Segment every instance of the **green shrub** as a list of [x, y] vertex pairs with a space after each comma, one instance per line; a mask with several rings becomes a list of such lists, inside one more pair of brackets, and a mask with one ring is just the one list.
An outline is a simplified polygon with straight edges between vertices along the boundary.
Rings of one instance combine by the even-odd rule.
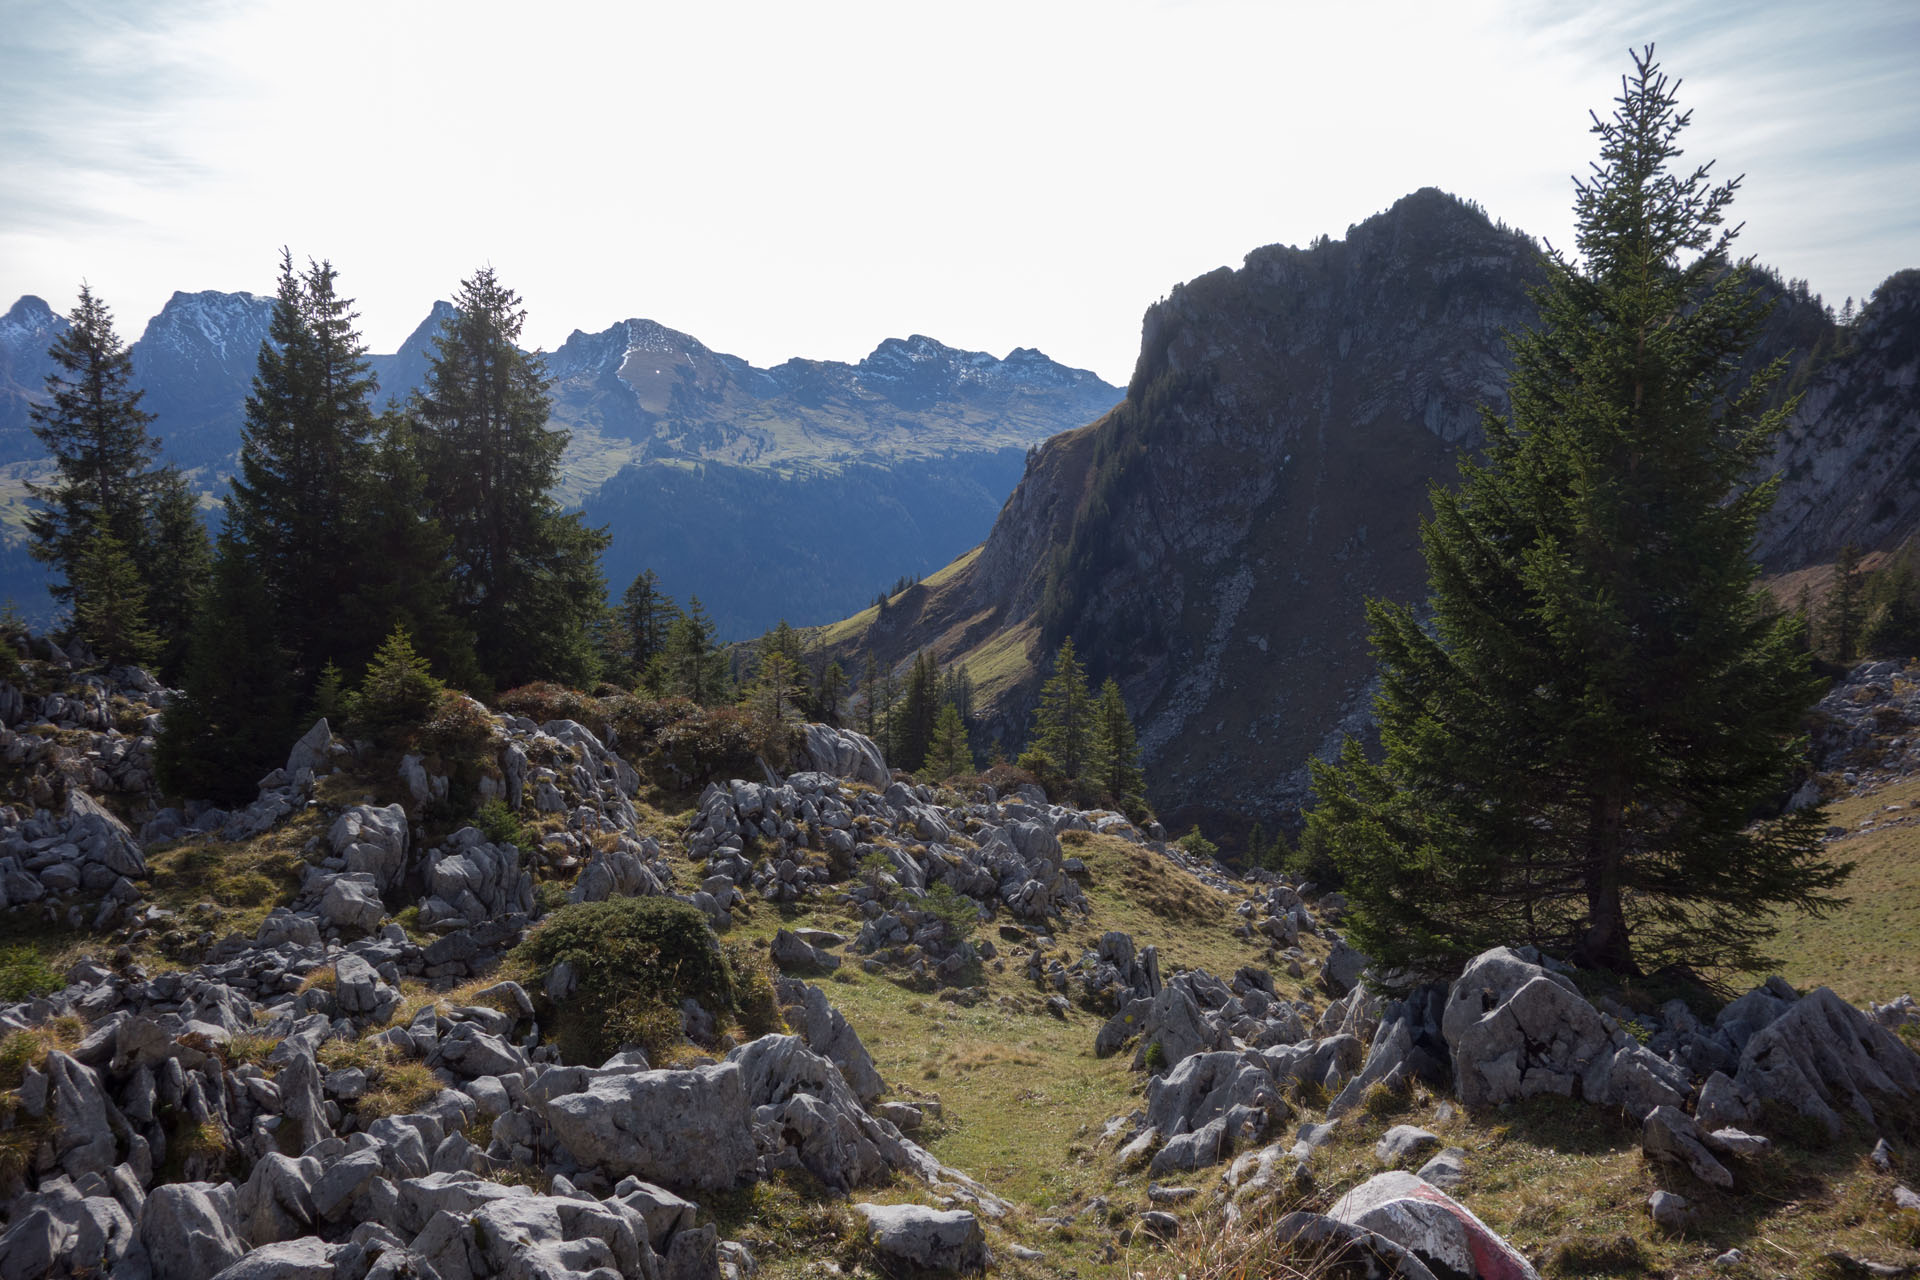
[[752, 1037], [785, 1032], [787, 1028], [778, 1000], [774, 982], [775, 974], [770, 958], [763, 947], [737, 943], [726, 946], [725, 955], [733, 986], [741, 1031]]
[[396, 626], [368, 667], [361, 685], [348, 701], [348, 725], [351, 732], [388, 748], [402, 746], [410, 735], [425, 724], [439, 706], [445, 686], [433, 676], [427, 660], [414, 652], [409, 635], [404, 626]]
[[546, 682], [537, 682], [506, 691], [495, 700], [500, 711], [542, 723], [558, 719], [573, 720], [591, 726], [601, 718], [598, 700], [583, 692]]
[[754, 775], [756, 758], [764, 748], [763, 727], [745, 712], [735, 707], [705, 708], [697, 714], [661, 728], [656, 738], [660, 752], [692, 786], [703, 786], [713, 781]]
[[420, 745], [431, 753], [452, 758], [471, 759], [487, 753], [493, 742], [494, 722], [486, 708], [465, 695], [448, 690], [443, 691], [420, 732]]
[[28, 1000], [63, 988], [66, 984], [62, 977], [51, 968], [41, 954], [30, 946], [17, 945], [0, 949], [0, 1001], [13, 1002]]
[[656, 1055], [677, 1032], [679, 1004], [690, 996], [715, 1013], [731, 1012], [735, 1004], [734, 987], [725, 957], [703, 914], [691, 905], [670, 899], [648, 897], [573, 904], [558, 909], [514, 951], [513, 962], [540, 980], [560, 962], [570, 963], [578, 981], [574, 994], [558, 1004], [551, 1021], [561, 1053], [568, 1062], [598, 1064], [627, 1044], [640, 1043]]
[[486, 835], [488, 842], [496, 844], [509, 844], [526, 851], [533, 847], [532, 836], [520, 818], [502, 798], [494, 797], [485, 802], [475, 814], [473, 824]]
[[920, 906], [940, 920], [954, 941], [965, 942], [972, 937], [979, 921], [977, 904], [944, 882], [934, 885], [922, 898]]
[[1218, 846], [1203, 835], [1196, 823], [1187, 833], [1178, 839], [1177, 845], [1191, 856], [1208, 859], [1216, 858], [1220, 852]]

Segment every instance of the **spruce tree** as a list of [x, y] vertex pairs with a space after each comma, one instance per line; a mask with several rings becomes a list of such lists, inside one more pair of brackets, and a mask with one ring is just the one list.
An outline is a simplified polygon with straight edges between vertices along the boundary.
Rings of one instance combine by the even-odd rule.
[[204, 602], [195, 623], [181, 694], [167, 704], [155, 762], [161, 785], [169, 795], [238, 804], [254, 798], [258, 778], [283, 761], [296, 728], [292, 691], [286, 678], [289, 656], [281, 647], [267, 589], [254, 562], [234, 535], [231, 518], [219, 541]]
[[915, 656], [900, 704], [894, 731], [893, 761], [896, 767], [911, 771], [918, 771], [925, 762], [939, 714], [939, 673], [931, 655], [923, 651]]
[[1103, 685], [1093, 711], [1092, 777], [1096, 785], [1117, 804], [1141, 795], [1145, 788], [1136, 733], [1117, 682], [1110, 677]]
[[450, 541], [433, 517], [414, 424], [403, 414], [391, 411], [380, 417], [370, 470], [351, 540], [356, 570], [352, 590], [340, 605], [343, 614], [338, 642], [330, 657], [346, 671], [361, 671], [399, 627], [422, 657], [459, 687], [474, 688], [481, 683], [472, 633], [454, 613]]
[[197, 612], [212, 573], [212, 549], [199, 513], [199, 501], [179, 471], [168, 466], [157, 474], [152, 492], [144, 543], [131, 550], [140, 578], [146, 589], [146, 615], [159, 639], [155, 661], [162, 679], [176, 683], [184, 674], [189, 644]]
[[348, 643], [341, 605], [357, 587], [356, 539], [373, 453], [374, 416], [369, 404], [376, 389], [350, 303], [336, 291], [337, 273], [329, 262], [310, 262], [306, 270], [296, 273], [290, 253], [283, 250], [277, 298], [245, 413], [239, 461], [229, 505], [234, 531], [258, 570], [273, 609], [277, 636], [292, 658], [291, 683], [303, 696], [311, 691], [324, 664]]
[[726, 656], [716, 643], [716, 629], [697, 596], [691, 596], [686, 611], [676, 617], [669, 629], [664, 650], [656, 661], [661, 670], [660, 685], [665, 691], [683, 696], [703, 705], [725, 701], [728, 685]]
[[1042, 688], [1033, 728], [1033, 745], [1051, 759], [1067, 778], [1078, 779], [1084, 774], [1093, 758], [1094, 732], [1093, 703], [1084, 668], [1076, 656], [1072, 638], [1067, 636], [1057, 651], [1052, 674]]
[[958, 708], [953, 702], [945, 702], [941, 706], [933, 731], [924, 766], [925, 773], [938, 780], [974, 772], [976, 763], [971, 751], [966, 728]]
[[29, 407], [33, 433], [56, 464], [55, 478], [48, 485], [28, 484], [28, 493], [41, 504], [25, 521], [33, 557], [53, 565], [63, 578], [51, 588], [56, 599], [77, 603], [74, 568], [97, 531], [105, 533], [137, 561], [145, 544], [145, 522], [157, 475], [151, 468], [160, 446], [148, 429], [154, 418], [139, 405], [144, 394], [132, 386], [132, 367], [128, 349], [117, 334], [109, 308], [83, 283], [67, 328], [47, 352], [58, 368], [46, 380], [47, 402]]
[[840, 727], [842, 709], [846, 696], [847, 683], [845, 673], [837, 661], [831, 661], [821, 673], [815, 687], [814, 712], [821, 721], [836, 728]]
[[1576, 187], [1577, 260], [1549, 252], [1537, 327], [1515, 339], [1508, 416], [1487, 415], [1485, 460], [1465, 465], [1458, 492], [1435, 489], [1423, 539], [1429, 572], [1431, 627], [1411, 608], [1372, 601], [1368, 613], [1383, 684], [1376, 703], [1384, 759], [1372, 764], [1351, 741], [1337, 766], [1316, 762], [1307, 847], [1327, 849], [1345, 876], [1353, 938], [1385, 971], [1444, 973], [1489, 945], [1532, 943], [1620, 973], [1673, 961], [1753, 967], [1779, 907], [1828, 910], [1847, 869], [1823, 861], [1818, 808], [1755, 822], [1778, 798], [1803, 749], [1801, 719], [1818, 692], [1792, 618], [1765, 609], [1749, 548], [1776, 485], [1752, 481], [1788, 411], [1766, 406], [1778, 366], [1749, 381], [1736, 372], [1765, 313], [1745, 264], [1731, 265], [1724, 215], [1737, 185], [1672, 167], [1686, 119], [1648, 49], [1636, 58], [1611, 120], [1593, 119], [1602, 158]]
[[1822, 614], [1825, 625], [1825, 649], [1833, 660], [1840, 663], [1852, 662], [1857, 653], [1861, 639], [1865, 610], [1859, 548], [1849, 542], [1841, 548], [1836, 559], [1833, 578], [1823, 602]]
[[104, 660], [113, 664], [151, 664], [160, 650], [160, 641], [147, 619], [146, 603], [148, 594], [137, 567], [123, 543], [100, 527], [85, 541], [69, 576], [74, 589], [74, 631]]
[[664, 651], [668, 632], [678, 612], [673, 600], [660, 589], [654, 570], [647, 569], [636, 575], [623, 594], [619, 611], [628, 668], [636, 679], [644, 674], [655, 657]]
[[552, 496], [568, 434], [548, 428], [549, 386], [540, 359], [516, 346], [526, 317], [518, 295], [501, 284], [489, 266], [463, 282], [436, 342], [424, 390], [413, 403], [421, 428], [423, 459], [439, 522], [452, 542], [456, 615], [475, 633], [481, 668], [503, 687], [544, 678], [583, 686], [590, 681], [595, 665], [590, 629], [604, 605], [606, 587], [598, 565], [608, 535], [584, 525], [580, 513], [564, 513]]

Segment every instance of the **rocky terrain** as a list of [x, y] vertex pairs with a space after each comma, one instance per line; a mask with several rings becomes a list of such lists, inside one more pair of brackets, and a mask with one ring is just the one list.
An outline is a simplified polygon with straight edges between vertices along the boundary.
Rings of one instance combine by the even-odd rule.
[[[1176, 827], [1196, 819], [1229, 834], [1252, 820], [1287, 821], [1306, 797], [1306, 759], [1366, 726], [1372, 685], [1363, 600], [1418, 600], [1427, 588], [1417, 535], [1429, 485], [1450, 483], [1458, 455], [1479, 443], [1479, 409], [1504, 406], [1505, 334], [1530, 324], [1538, 246], [1456, 198], [1429, 189], [1313, 248], [1258, 248], [1237, 272], [1223, 269], [1180, 286], [1147, 313], [1139, 361], [1124, 404], [1098, 424], [1054, 439], [1034, 457], [985, 545], [880, 615], [871, 609], [822, 633], [834, 652], [900, 664], [924, 647], [972, 672], [994, 738], [1023, 741], [1046, 660], [1069, 633], [1094, 679], [1117, 677], [1138, 722], [1156, 804]], [[1889, 279], [1855, 325], [1841, 332], [1805, 291], [1764, 280], [1777, 301], [1753, 360], [1791, 359], [1781, 390], [1802, 395], [1773, 465], [1783, 478], [1776, 509], [1755, 551], [1775, 573], [1826, 562], [1849, 539], [1870, 550], [1904, 540], [1919, 518], [1907, 477], [1919, 337], [1913, 272]]]
[[[819, 724], [795, 727], [783, 766], [671, 796], [630, 731], [470, 708], [486, 742], [477, 776], [425, 751], [385, 757], [314, 724], [243, 809], [163, 808], [151, 788], [151, 737], [168, 695], [138, 671], [92, 669], [87, 655], [21, 636], [0, 696], [0, 878], [8, 980], [39, 988], [0, 1007], [0, 1276], [690, 1277], [944, 1271], [1198, 1273], [1224, 1256], [1303, 1264], [1331, 1248], [1401, 1276], [1591, 1275], [1596, 1246], [1668, 1274], [1781, 1274], [1769, 1247], [1817, 1251], [1837, 1268], [1912, 1267], [1920, 1060], [1909, 1045], [1920, 1011], [1890, 990], [1865, 1007], [1776, 977], [1736, 999], [1597, 987], [1545, 955], [1496, 949], [1452, 983], [1376, 995], [1365, 958], [1340, 939], [1341, 898], [1262, 871], [1240, 879], [1114, 813], [1063, 808], [1011, 773], [941, 790], [893, 774], [869, 740]], [[688, 998], [653, 1045], [575, 1061], [563, 1028], [598, 976], [570, 962], [531, 966], [519, 944], [588, 903], [678, 901], [717, 931], [744, 982], [759, 964], [777, 968], [758, 1016]], [[1881, 789], [1907, 776], [1920, 684], [1893, 663], [1855, 671], [1825, 706], [1813, 792]]]

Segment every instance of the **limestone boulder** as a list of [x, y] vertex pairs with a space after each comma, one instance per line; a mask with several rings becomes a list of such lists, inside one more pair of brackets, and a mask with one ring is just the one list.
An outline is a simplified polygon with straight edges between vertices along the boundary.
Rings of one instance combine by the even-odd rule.
[[1397, 1171], [1380, 1174], [1343, 1195], [1328, 1213], [1334, 1220], [1370, 1231], [1403, 1247], [1436, 1275], [1476, 1278], [1480, 1280], [1539, 1280], [1538, 1273], [1522, 1255], [1461, 1204], [1412, 1173]]
[[914, 1204], [884, 1205], [858, 1202], [854, 1207], [865, 1218], [875, 1252], [900, 1267], [927, 1272], [964, 1273], [985, 1271], [992, 1261], [980, 1223], [973, 1213], [963, 1210], [938, 1210]]
[[529, 1098], [554, 1134], [576, 1160], [616, 1178], [628, 1176], [694, 1190], [725, 1190], [753, 1179], [758, 1159], [742, 1069], [729, 1062], [684, 1070], [656, 1070], [598, 1075], [579, 1091], [547, 1099]]

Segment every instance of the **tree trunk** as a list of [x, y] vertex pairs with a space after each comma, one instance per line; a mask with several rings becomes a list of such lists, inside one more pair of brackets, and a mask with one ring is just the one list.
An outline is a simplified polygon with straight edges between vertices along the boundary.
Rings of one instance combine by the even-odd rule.
[[1595, 795], [1590, 811], [1589, 848], [1585, 877], [1588, 905], [1585, 934], [1575, 951], [1575, 963], [1625, 974], [1635, 973], [1622, 905], [1621, 875], [1624, 852], [1624, 803], [1616, 789], [1607, 787]]

